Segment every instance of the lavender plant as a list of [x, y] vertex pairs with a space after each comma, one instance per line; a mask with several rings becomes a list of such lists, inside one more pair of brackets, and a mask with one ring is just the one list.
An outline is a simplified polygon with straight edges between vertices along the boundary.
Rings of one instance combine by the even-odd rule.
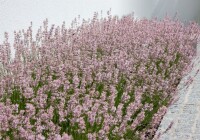
[[190, 63], [196, 52], [194, 45], [197, 41], [200, 32], [199, 27], [196, 23], [192, 23], [186, 26], [179, 22], [166, 17], [165, 19], [160, 21], [155, 19], [149, 20], [145, 19], [135, 20], [132, 14], [120, 18], [111, 15], [108, 11], [108, 17], [99, 19], [97, 12], [91, 21], [83, 21], [82, 25], [77, 25], [77, 19], [74, 20], [71, 28], [65, 28], [65, 23], [60, 27], [52, 26], [48, 29], [48, 20], [44, 20], [44, 26], [39, 29], [34, 39], [32, 35], [32, 25], [27, 29], [15, 33], [15, 40], [13, 45], [15, 49], [15, 57], [11, 60], [10, 47], [7, 32], [5, 35], [5, 40], [0, 49], [0, 59], [2, 67], [0, 73], [0, 134], [3, 139], [38, 140], [97, 140], [135, 140], [140, 139], [145, 140], [152, 139], [166, 110], [176, 93], [176, 88], [184, 74], [191, 70]]

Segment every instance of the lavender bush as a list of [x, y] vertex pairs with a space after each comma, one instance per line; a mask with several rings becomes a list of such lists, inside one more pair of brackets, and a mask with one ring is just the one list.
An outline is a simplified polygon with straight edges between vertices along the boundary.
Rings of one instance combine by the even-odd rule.
[[32, 27], [15, 33], [14, 49], [16, 50], [14, 59], [11, 59], [10, 45], [8, 41], [8, 34], [5, 32], [5, 41], [0, 47], [0, 59], [2, 67], [0, 73], [0, 134], [3, 139], [38, 140], [102, 140], [135, 140], [140, 139], [145, 140], [152, 139], [158, 127], [160, 122], [175, 94], [177, 86], [184, 75], [191, 70], [190, 64], [192, 59], [196, 53], [194, 46], [197, 42], [199, 34], [199, 27], [196, 23], [192, 23], [187, 26], [178, 21], [172, 20], [166, 17], [162, 22], [155, 19], [149, 20], [145, 19], [139, 20], [135, 20], [132, 15], [125, 16], [120, 19], [116, 16], [112, 16], [108, 11], [108, 17], [99, 19], [97, 12], [91, 21], [85, 21], [79, 26], [76, 19], [72, 22], [72, 27], [68, 29], [65, 28], [65, 23], [60, 27], [52, 26], [48, 29], [48, 20], [44, 21], [43, 27], [39, 28], [35, 38], [32, 35]]

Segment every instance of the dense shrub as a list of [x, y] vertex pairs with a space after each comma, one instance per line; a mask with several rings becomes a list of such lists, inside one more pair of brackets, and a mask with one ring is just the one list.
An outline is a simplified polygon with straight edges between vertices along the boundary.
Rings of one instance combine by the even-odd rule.
[[186, 26], [179, 22], [166, 18], [161, 21], [155, 19], [149, 20], [145, 19], [139, 20], [135, 20], [131, 14], [120, 18], [111, 16], [108, 12], [108, 17], [99, 19], [97, 12], [91, 21], [84, 21], [79, 27], [75, 19], [71, 28], [65, 29], [65, 23], [60, 27], [52, 26], [48, 29], [48, 20], [44, 21], [44, 26], [39, 29], [35, 38], [32, 35], [32, 27], [15, 33], [14, 49], [16, 50], [14, 59], [11, 59], [10, 52], [10, 45], [8, 41], [8, 33], [5, 34], [5, 40], [0, 49], [0, 60], [2, 64], [0, 82], [0, 132], [2, 138], [38, 140], [49, 139], [66, 140], [70, 139], [79, 140], [107, 139], [112, 140], [121, 140], [152, 139], [166, 110], [176, 91], [177, 86], [184, 74], [191, 70], [190, 63], [196, 52], [194, 45], [196, 45], [199, 32], [198, 24], [192, 23]]

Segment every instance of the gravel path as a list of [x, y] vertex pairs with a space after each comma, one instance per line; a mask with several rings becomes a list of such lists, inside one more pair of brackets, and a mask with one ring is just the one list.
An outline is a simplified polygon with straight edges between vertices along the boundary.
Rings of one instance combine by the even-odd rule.
[[[163, 119], [154, 138], [154, 140], [160, 139], [158, 140], [200, 140], [200, 70], [197, 74], [198, 69], [200, 69], [200, 43], [197, 48], [197, 57], [193, 60], [194, 64], [194, 67], [192, 71], [186, 76], [182, 79], [178, 87], [179, 90], [178, 99], [175, 103], [170, 106], [167, 112], [163, 118]], [[193, 81], [188, 87], [188, 88], [183, 86], [186, 81], [186, 80], [189, 76], [193, 76], [196, 75]], [[159, 134], [160, 133], [161, 133], [160, 137], [156, 138]]]

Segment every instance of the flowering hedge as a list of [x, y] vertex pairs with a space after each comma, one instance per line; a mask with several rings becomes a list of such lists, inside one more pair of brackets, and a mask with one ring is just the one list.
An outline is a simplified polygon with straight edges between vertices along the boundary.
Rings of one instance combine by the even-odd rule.
[[0, 47], [0, 60], [2, 65], [0, 73], [0, 134], [2, 138], [14, 139], [41, 140], [47, 139], [51, 140], [88, 140], [101, 139], [105, 140], [138, 139], [152, 139], [167, 108], [176, 92], [176, 88], [184, 74], [191, 70], [190, 63], [196, 52], [195, 46], [199, 35], [199, 26], [194, 23], [188, 25], [184, 25], [180, 22], [166, 18], [161, 21], [155, 19], [149, 20], [145, 19], [139, 20], [135, 20], [132, 15], [125, 16], [120, 19], [116, 16], [112, 16], [108, 12], [108, 17], [99, 19], [97, 12], [91, 21], [84, 21], [79, 27], [75, 18], [71, 28], [65, 29], [65, 23], [60, 27], [52, 26], [48, 29], [48, 20], [44, 21], [44, 26], [39, 29], [35, 38], [32, 35], [32, 27], [15, 33], [14, 49], [16, 50], [14, 59], [11, 59], [10, 46], [7, 32], [5, 35], [5, 41]]

